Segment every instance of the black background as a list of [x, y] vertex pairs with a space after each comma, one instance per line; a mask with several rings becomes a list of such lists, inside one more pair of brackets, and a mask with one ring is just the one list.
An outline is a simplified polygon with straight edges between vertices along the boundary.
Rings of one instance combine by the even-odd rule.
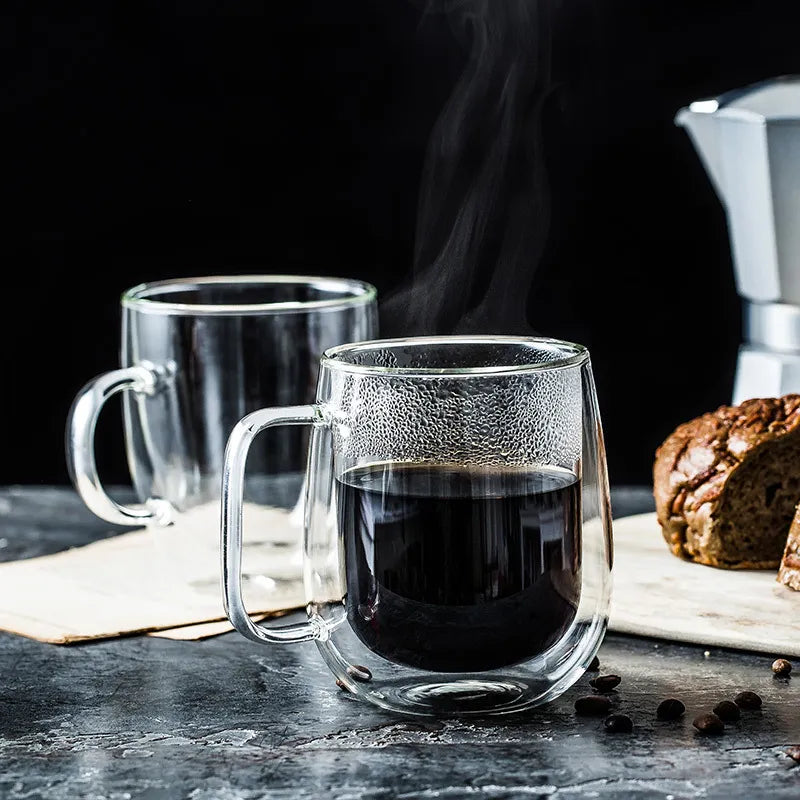
[[[342, 275], [372, 280], [384, 297], [410, 280], [417, 196], [427, 136], [463, 65], [464, 53], [440, 18], [421, 21], [421, 8], [408, 0], [307, 0], [296, 3], [143, 0], [135, 3], [18, 4], [19, 13], [3, 19], [4, 52], [11, 54], [3, 116], [9, 139], [4, 184], [13, 209], [7, 221], [3, 308], [5, 444], [0, 483], [64, 483], [63, 428], [71, 399], [86, 379], [118, 364], [119, 293], [135, 283], [168, 277], [260, 271]], [[529, 324], [542, 334], [580, 341], [592, 350], [605, 426], [612, 482], [648, 482], [653, 449], [678, 422], [729, 400], [741, 328], [723, 212], [685, 132], [672, 124], [676, 110], [693, 100], [778, 74], [800, 72], [800, 3], [790, 2], [655, 0], [552, 0], [557, 6], [553, 36], [553, 89], [545, 110], [545, 148], [552, 217], [547, 245], [528, 300]], [[108, 481], [127, 482], [118, 411], [111, 410], [100, 427], [99, 458]]]

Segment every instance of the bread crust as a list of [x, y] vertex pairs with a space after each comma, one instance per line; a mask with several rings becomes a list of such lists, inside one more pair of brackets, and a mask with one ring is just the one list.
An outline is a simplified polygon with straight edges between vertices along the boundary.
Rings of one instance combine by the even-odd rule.
[[790, 529], [786, 547], [778, 575], [779, 582], [796, 591], [800, 591], [800, 506], [798, 506]]
[[763, 445], [800, 430], [800, 394], [792, 394], [779, 398], [751, 399], [738, 406], [724, 406], [679, 426], [656, 451], [653, 478], [657, 515], [664, 537], [672, 552], [679, 557], [715, 567], [746, 569], [776, 568], [779, 560], [748, 561], [722, 560], [711, 547], [715, 535], [716, 516], [726, 485], [745, 460], [751, 458]]

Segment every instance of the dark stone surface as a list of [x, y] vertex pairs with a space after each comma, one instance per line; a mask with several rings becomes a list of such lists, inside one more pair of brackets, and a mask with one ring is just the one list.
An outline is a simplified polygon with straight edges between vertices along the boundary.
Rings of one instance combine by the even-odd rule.
[[[232, 634], [203, 642], [179, 642], [141, 637], [68, 647], [48, 645], [0, 633], [0, 796], [3, 800], [88, 798], [107, 800], [183, 798], [194, 800], [263, 800], [323, 797], [347, 799], [557, 798], [800, 798], [800, 767], [782, 753], [789, 744], [800, 744], [800, 678], [774, 678], [771, 657], [695, 647], [610, 635], [600, 651], [601, 672], [620, 674], [623, 680], [612, 696], [614, 710], [633, 717], [634, 734], [606, 734], [601, 719], [575, 717], [573, 701], [590, 690], [588, 675], [557, 701], [522, 717], [496, 721], [416, 721], [388, 715], [339, 692], [312, 645], [266, 648]], [[98, 538], [109, 526], [91, 519], [69, 490], [10, 489], [0, 491], [0, 558], [31, 556]], [[745, 713], [718, 738], [703, 737], [691, 727], [693, 717], [747, 688], [764, 698], [763, 710]], [[652, 504], [644, 490], [623, 491], [615, 495], [616, 513], [645, 510]], [[688, 708], [682, 721], [658, 722], [654, 715], [659, 702], [670, 695], [682, 699]]]

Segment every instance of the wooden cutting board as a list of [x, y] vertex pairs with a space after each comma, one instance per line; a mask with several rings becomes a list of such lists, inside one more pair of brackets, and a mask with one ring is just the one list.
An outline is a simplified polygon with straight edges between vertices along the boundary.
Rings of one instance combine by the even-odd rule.
[[800, 656], [800, 593], [778, 584], [775, 571], [723, 570], [683, 561], [670, 553], [663, 539], [654, 513], [648, 513], [614, 520], [614, 581], [609, 628], [614, 631], [715, 646], [720, 646], [764, 652], [778, 656]]

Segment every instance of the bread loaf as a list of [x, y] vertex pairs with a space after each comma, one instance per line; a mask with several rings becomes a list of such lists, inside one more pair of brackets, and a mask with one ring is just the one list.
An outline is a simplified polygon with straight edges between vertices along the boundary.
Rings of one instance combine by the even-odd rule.
[[665, 539], [675, 555], [700, 563], [723, 568], [776, 568], [780, 564], [788, 533], [800, 496], [800, 395], [788, 395], [781, 398], [753, 399], [736, 406], [724, 406], [679, 426], [657, 450], [654, 468], [654, 490], [658, 519]]
[[800, 592], [800, 506], [798, 506], [790, 529], [786, 546], [778, 576], [778, 581], [795, 590]]

